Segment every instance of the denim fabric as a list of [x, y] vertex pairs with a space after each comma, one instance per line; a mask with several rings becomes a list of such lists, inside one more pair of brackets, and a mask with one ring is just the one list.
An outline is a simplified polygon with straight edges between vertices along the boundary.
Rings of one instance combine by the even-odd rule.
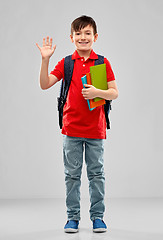
[[104, 145], [104, 139], [93, 139], [85, 138], [71, 137], [64, 135], [63, 138], [63, 153], [65, 172], [66, 194], [66, 201], [68, 220], [80, 220], [80, 195], [81, 177], [83, 161], [83, 153], [85, 148], [85, 160], [87, 168], [87, 175], [89, 182], [90, 204], [90, 218], [92, 221], [98, 218], [102, 220], [105, 209], [104, 201], [105, 189], [105, 182], [103, 161]]

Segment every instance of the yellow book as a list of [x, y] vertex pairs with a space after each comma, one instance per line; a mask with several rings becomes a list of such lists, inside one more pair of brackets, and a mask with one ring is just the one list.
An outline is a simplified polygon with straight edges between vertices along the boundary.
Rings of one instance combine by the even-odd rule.
[[[90, 72], [92, 85], [98, 89], [105, 90], [109, 89], [108, 88], [107, 81], [106, 64], [98, 64], [100, 65], [91, 66], [90, 68]], [[103, 98], [96, 98], [95, 97], [94, 102], [96, 102], [102, 99]]]

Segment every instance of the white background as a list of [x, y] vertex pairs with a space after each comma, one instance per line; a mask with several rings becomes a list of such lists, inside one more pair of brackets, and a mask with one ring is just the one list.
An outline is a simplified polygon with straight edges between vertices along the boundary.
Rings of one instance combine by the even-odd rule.
[[[62, 137], [58, 124], [57, 103], [56, 99], [59, 94], [60, 83], [46, 91], [42, 91], [39, 86], [39, 75], [41, 60], [40, 53], [35, 44], [37, 41], [41, 46], [43, 37], [50, 36], [58, 46], [50, 61], [49, 71], [51, 71], [59, 60], [75, 50], [74, 46], [69, 39], [71, 22], [76, 18], [84, 14], [91, 16], [95, 19], [98, 29], [99, 39], [94, 45], [95, 52], [106, 56], [111, 63], [119, 90], [119, 98], [113, 102], [113, 109], [111, 113], [111, 129], [107, 133], [107, 138], [105, 146], [106, 197], [163, 197], [163, 176], [162, 172], [163, 166], [163, 114], [162, 109], [163, 65], [163, 0], [116, 0], [62, 1], [47, 0], [43, 1], [17, 1], [2, 0], [0, 4], [0, 104], [0, 198], [46, 198], [53, 197], [57, 198], [65, 196], [64, 173], [62, 158]], [[82, 180], [82, 197], [88, 197], [88, 184], [84, 165]]]

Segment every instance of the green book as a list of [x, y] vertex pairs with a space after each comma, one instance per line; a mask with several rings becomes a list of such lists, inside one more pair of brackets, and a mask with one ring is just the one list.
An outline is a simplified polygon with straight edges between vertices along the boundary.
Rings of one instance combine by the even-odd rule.
[[[92, 67], [91, 65], [90, 70], [92, 85], [98, 89], [105, 90], [109, 89], [108, 88], [107, 81], [106, 64], [101, 64], [93, 66]], [[94, 98], [95, 103], [96, 102], [102, 99], [103, 98]]]

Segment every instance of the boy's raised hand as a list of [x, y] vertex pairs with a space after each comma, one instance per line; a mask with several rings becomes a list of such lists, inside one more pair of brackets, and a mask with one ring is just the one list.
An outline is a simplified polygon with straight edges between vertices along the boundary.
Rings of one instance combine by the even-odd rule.
[[44, 37], [43, 39], [43, 45], [44, 46], [40, 47], [37, 42], [36, 45], [39, 49], [41, 53], [43, 59], [49, 59], [52, 55], [54, 52], [56, 48], [56, 46], [55, 44], [52, 48], [52, 39], [51, 37], [49, 42], [49, 38], [47, 35], [46, 42]]

